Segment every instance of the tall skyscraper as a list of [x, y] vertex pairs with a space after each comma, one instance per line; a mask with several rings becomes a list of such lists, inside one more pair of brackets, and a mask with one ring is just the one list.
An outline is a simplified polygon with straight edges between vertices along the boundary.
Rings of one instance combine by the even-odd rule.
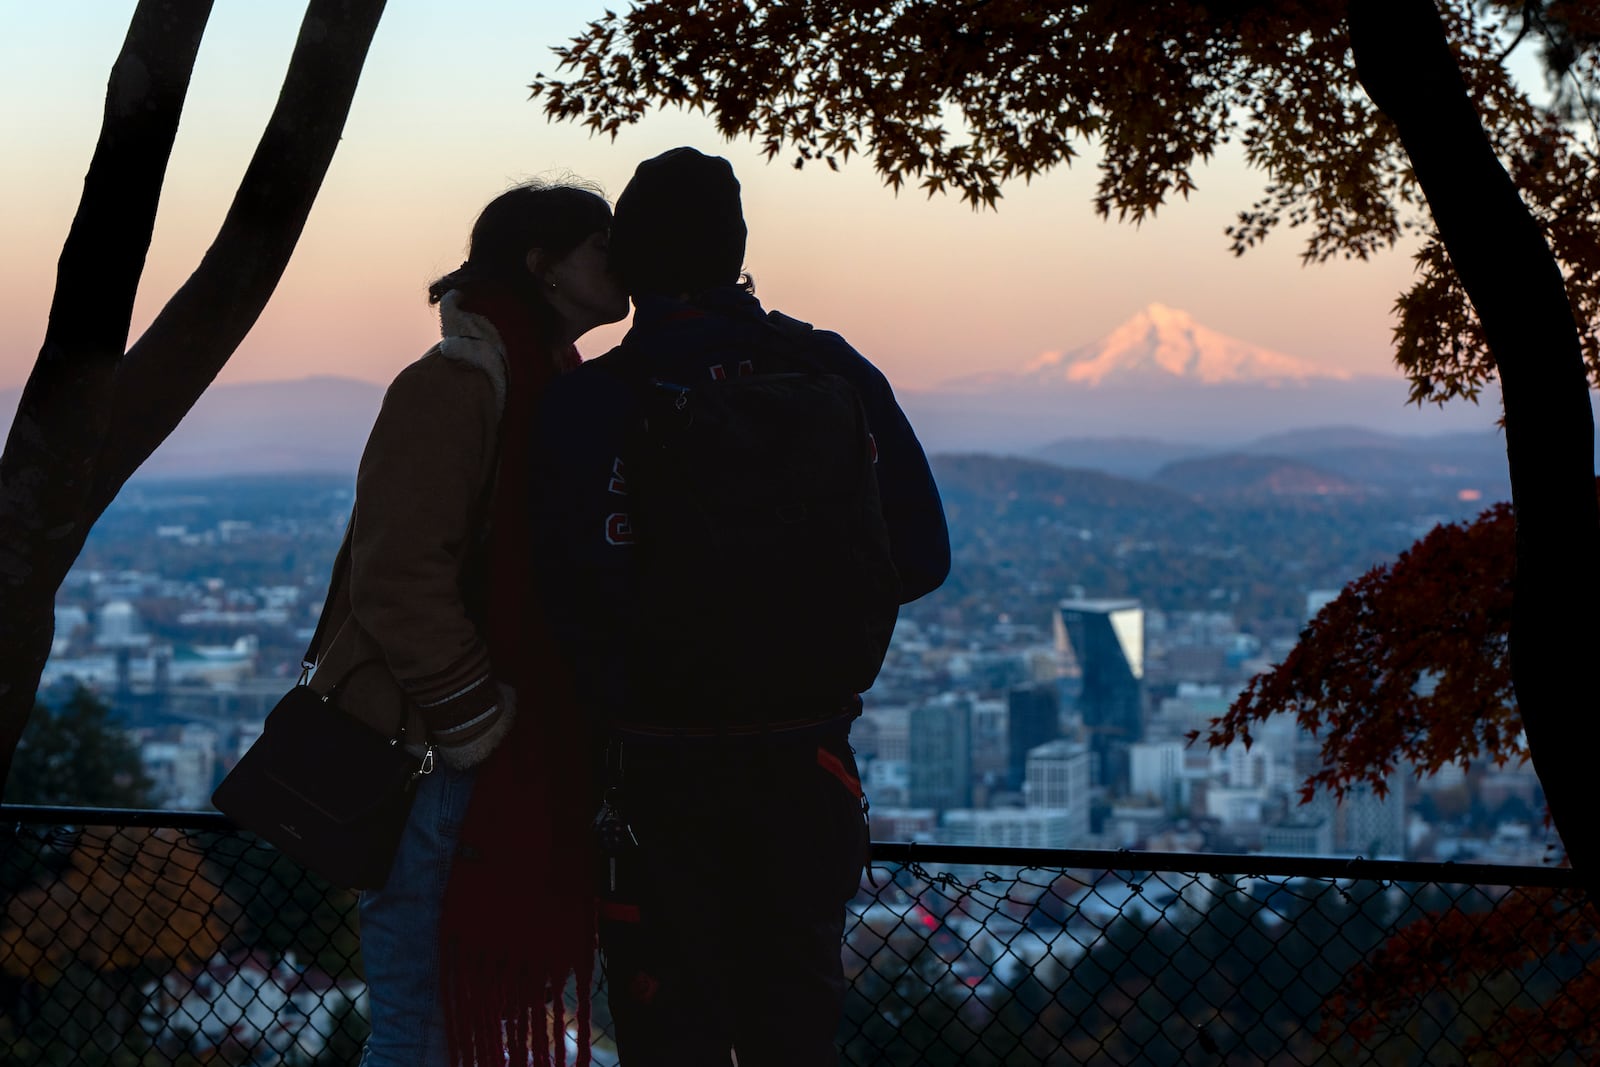
[[1060, 737], [1058, 692], [1054, 684], [1038, 683], [1033, 685], [1014, 687], [1008, 693], [1006, 737], [1007, 758], [1006, 769], [1006, 788], [1014, 791], [1020, 789], [1025, 771], [1028, 751]]
[[1009, 729], [1009, 706], [1006, 700], [978, 698], [971, 701], [971, 749], [972, 770], [975, 783], [984, 782], [989, 789], [1006, 788], [1004, 780], [1008, 761], [1007, 740]]
[[1082, 599], [1060, 601], [1054, 621], [1056, 643], [1068, 673], [1080, 678], [1076, 703], [1094, 756], [1096, 780], [1101, 784], [1114, 787], [1125, 785], [1128, 773], [1126, 746], [1143, 738], [1144, 616], [1140, 601], [1131, 599]]
[[971, 707], [968, 700], [953, 693], [947, 693], [912, 711], [909, 718], [909, 807], [940, 810], [970, 807], [972, 794], [971, 755]]

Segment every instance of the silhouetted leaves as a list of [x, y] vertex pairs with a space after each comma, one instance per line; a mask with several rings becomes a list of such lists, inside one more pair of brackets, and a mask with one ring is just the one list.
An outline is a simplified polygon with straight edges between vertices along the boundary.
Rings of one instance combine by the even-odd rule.
[[[865, 154], [889, 187], [958, 194], [976, 208], [995, 208], [1007, 183], [1066, 165], [1088, 148], [1098, 152], [1097, 212], [1138, 224], [1198, 186], [1197, 167], [1230, 141], [1265, 178], [1261, 194], [1226, 232], [1233, 251], [1240, 255], [1285, 225], [1302, 233], [1304, 262], [1369, 258], [1411, 233], [1423, 239], [1417, 281], [1399, 300], [1396, 358], [1413, 380], [1413, 401], [1474, 398], [1495, 367], [1394, 130], [1358, 84], [1340, 0], [1203, 2], [1034, 4], [1015, 0], [976, 2], [796, 0], [640, 0], [624, 14], [608, 12], [555, 53], [565, 77], [537, 75], [529, 88], [551, 118], [574, 121], [610, 138], [660, 106], [710, 112], [723, 136], [750, 138], [772, 158], [837, 165]], [[1447, 31], [1481, 118], [1557, 255], [1580, 323], [1600, 315], [1600, 164], [1594, 140], [1572, 127], [1573, 118], [1592, 122], [1600, 84], [1600, 17], [1585, 3], [1441, 0]], [[1506, 61], [1514, 41], [1539, 48], [1558, 93], [1539, 101], [1514, 79]], [[1586, 329], [1582, 340], [1592, 376], [1600, 382], [1600, 339]]]
[[1225, 716], [1215, 720], [1204, 738], [1211, 747], [1252, 742], [1251, 726], [1276, 714], [1293, 714], [1301, 726], [1321, 739], [1321, 765], [1301, 786], [1305, 801], [1320, 787], [1342, 796], [1351, 783], [1366, 782], [1382, 796], [1389, 776], [1403, 762], [1414, 766], [1418, 775], [1432, 774], [1448, 763], [1487, 758], [1499, 764], [1528, 757], [1514, 701], [1507, 640], [1511, 621], [1514, 525], [1509, 504], [1497, 504], [1470, 523], [1441, 524], [1392, 563], [1376, 567], [1348, 586], [1312, 620], [1294, 649], [1271, 672], [1254, 677]]
[[1580, 892], [1528, 889], [1502, 897], [1491, 910], [1443, 907], [1407, 924], [1345, 977], [1339, 993], [1327, 1001], [1319, 1036], [1330, 1044], [1347, 1038], [1365, 1046], [1404, 1027], [1444, 991], [1465, 998], [1483, 1029], [1464, 1044], [1470, 1062], [1523, 1063], [1558, 1062], [1571, 1049], [1600, 1053], [1600, 958], [1600, 929], [1595, 908]]
[[[1372, 569], [1319, 613], [1283, 664], [1253, 679], [1226, 715], [1214, 721], [1204, 740], [1213, 747], [1239, 741], [1249, 745], [1253, 725], [1275, 714], [1290, 714], [1321, 739], [1321, 766], [1302, 785], [1303, 800], [1324, 786], [1341, 795], [1352, 783], [1365, 782], [1381, 793], [1387, 776], [1404, 761], [1421, 777], [1453, 762], [1525, 760], [1528, 754], [1512, 691], [1508, 641], [1511, 622], [1514, 526], [1509, 505], [1500, 503], [1470, 523], [1440, 525], [1392, 564]], [[1544, 1062], [1570, 1048], [1600, 1050], [1599, 917], [1581, 893], [1529, 889], [1503, 900], [1492, 911], [1437, 908], [1407, 925], [1350, 973], [1328, 1004], [1320, 1036], [1331, 1043], [1345, 1038], [1367, 1046], [1422, 1013], [1441, 989], [1496, 997], [1480, 1014], [1490, 1021], [1469, 1047], [1498, 1063]]]

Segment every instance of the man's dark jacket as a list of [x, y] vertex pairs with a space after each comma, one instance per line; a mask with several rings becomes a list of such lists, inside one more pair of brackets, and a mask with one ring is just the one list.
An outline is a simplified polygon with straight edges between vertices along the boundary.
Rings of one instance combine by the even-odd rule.
[[[621, 346], [553, 382], [544, 396], [534, 432], [531, 493], [541, 596], [557, 637], [574, 660], [585, 702], [604, 718], [626, 717], [621, 660], [633, 591], [632, 531], [628, 517], [625, 444], [640, 415], [640, 381], [649, 377], [682, 385], [791, 367], [772, 365], [775, 329], [755, 297], [739, 286], [727, 286], [699, 296], [693, 305], [660, 298], [640, 297], [631, 329]], [[949, 572], [950, 548], [943, 508], [926, 457], [883, 375], [836, 333], [817, 330], [799, 340], [811, 362], [850, 381], [860, 395], [874, 443], [881, 504], [904, 603], [937, 589]]]

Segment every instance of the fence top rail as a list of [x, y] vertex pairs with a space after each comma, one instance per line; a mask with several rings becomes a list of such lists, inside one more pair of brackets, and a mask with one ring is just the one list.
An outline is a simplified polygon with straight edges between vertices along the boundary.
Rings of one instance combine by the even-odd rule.
[[30, 825], [170, 828], [235, 833], [242, 832], [231, 820], [219, 813], [175, 810], [0, 804], [0, 827]]
[[[980, 868], [1018, 867], [1178, 873], [1270, 877], [1308, 877], [1389, 882], [1421, 882], [1577, 889], [1582, 885], [1576, 871], [1563, 867], [1421, 862], [1332, 857], [1094, 849], [1013, 848], [876, 841], [871, 845], [873, 862], [954, 864]], [[227, 817], [215, 812], [20, 805], [0, 805], [0, 826], [97, 826], [166, 828], [232, 833], [242, 832]]]
[[982, 867], [1032, 867], [1276, 877], [1307, 877], [1386, 882], [1421, 882], [1580, 889], [1581, 880], [1572, 868], [1443, 862], [1422, 862], [1315, 856], [1088, 849], [1003, 848], [930, 844], [873, 842], [873, 861], [959, 864]]

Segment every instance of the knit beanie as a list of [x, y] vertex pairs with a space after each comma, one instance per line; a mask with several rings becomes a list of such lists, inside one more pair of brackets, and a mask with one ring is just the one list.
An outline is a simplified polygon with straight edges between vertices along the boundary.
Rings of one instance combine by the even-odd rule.
[[676, 295], [682, 293], [692, 294], [737, 281], [743, 262], [747, 232], [742, 213], [739, 184], [727, 159], [702, 154], [690, 147], [678, 147], [641, 163], [615, 205], [610, 244], [610, 262], [630, 294]]

